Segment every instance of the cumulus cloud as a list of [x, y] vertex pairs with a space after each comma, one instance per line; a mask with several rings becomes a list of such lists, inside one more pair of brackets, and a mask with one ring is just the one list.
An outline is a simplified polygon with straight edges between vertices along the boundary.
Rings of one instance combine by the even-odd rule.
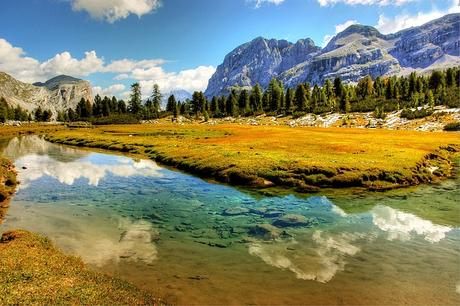
[[[133, 79], [139, 81], [144, 88], [144, 94], [147, 95], [155, 83], [159, 84], [162, 91], [166, 92], [176, 89], [184, 89], [191, 92], [196, 90], [201, 91], [207, 87], [208, 81], [215, 71], [214, 66], [200, 66], [192, 69], [188, 69], [177, 72], [168, 72], [161, 66], [167, 62], [165, 59], [144, 59], [140, 60], [130, 59], [117, 59], [110, 62], [106, 63], [103, 57], [99, 57], [95, 51], [91, 51], [85, 52], [85, 56], [80, 59], [73, 57], [70, 52], [64, 52], [57, 54], [51, 58], [42, 62], [27, 56], [25, 51], [21, 48], [16, 47], [4, 39], [0, 39], [0, 70], [10, 74], [21, 81], [31, 83], [39, 81], [45, 81], [57, 75], [64, 74], [76, 77], [86, 77], [95, 73], [117, 73], [113, 80], [122, 81], [120, 80]], [[97, 86], [94, 88], [96, 93], [109, 95], [119, 93], [118, 95], [123, 97], [127, 96], [126, 92], [122, 93], [125, 88], [122, 88], [122, 84], [117, 83], [105, 88]]]
[[198, 68], [183, 70], [178, 73], [172, 72], [166, 72], [160, 67], [155, 67], [159, 69], [149, 69], [141, 71], [133, 71], [132, 77], [140, 81], [143, 95], [145, 96], [149, 94], [154, 84], [158, 84], [162, 92], [166, 93], [176, 89], [183, 89], [189, 92], [204, 90], [207, 86], [210, 78], [216, 70], [214, 66], [199, 66]]
[[106, 21], [110, 23], [113, 23], [121, 19], [124, 19], [133, 14], [139, 17], [152, 12], [159, 8], [162, 3], [158, 0], [96, 0], [98, 1], [90, 0], [72, 0], [72, 9], [75, 11], [85, 11], [93, 18]]
[[106, 88], [103, 88], [99, 86], [93, 87], [93, 93], [94, 95], [98, 94], [101, 96], [115, 96], [126, 89], [126, 86], [123, 84], [114, 84]]
[[411, 239], [413, 235], [419, 235], [423, 236], [425, 240], [433, 243], [438, 242], [445, 238], [445, 235], [453, 229], [446, 226], [436, 225], [427, 220], [424, 220], [414, 215], [396, 210], [392, 208], [384, 206], [377, 206], [372, 210], [373, 224], [389, 235], [386, 237], [390, 240], [401, 240], [403, 241]]
[[321, 7], [322, 6], [332, 6], [340, 3], [350, 5], [370, 5], [387, 6], [389, 5], [400, 6], [407, 3], [417, 1], [415, 0], [317, 0]]
[[332, 35], [326, 35], [324, 36], [322, 46], [325, 47], [333, 37], [337, 34], [341, 32], [351, 25], [359, 23], [355, 20], [348, 20], [344, 22], [344, 23], [336, 25], [335, 28], [335, 33]]
[[457, 0], [453, 0], [451, 5], [447, 10], [442, 10], [434, 9], [428, 12], [420, 12], [415, 15], [405, 14], [398, 15], [392, 18], [387, 17], [383, 14], [379, 16], [378, 24], [375, 27], [381, 32], [385, 34], [398, 32], [399, 31], [408, 28], [422, 25], [428, 22], [441, 17], [447, 14], [454, 13], [460, 13], [460, 8], [459, 4]]

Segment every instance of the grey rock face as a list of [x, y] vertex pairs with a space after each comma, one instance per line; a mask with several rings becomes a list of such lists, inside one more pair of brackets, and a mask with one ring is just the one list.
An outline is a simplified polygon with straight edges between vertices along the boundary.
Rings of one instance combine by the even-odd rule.
[[4, 97], [11, 106], [20, 106], [29, 111], [33, 111], [39, 106], [43, 109], [49, 109], [53, 114], [53, 119], [55, 119], [58, 111], [64, 111], [70, 108], [74, 109], [82, 97], [83, 98], [93, 102], [92, 88], [89, 82], [67, 76], [59, 76], [49, 80], [44, 83], [35, 83], [35, 85], [24, 83], [3, 72], [0, 72], [0, 97]]
[[294, 44], [284, 40], [269, 40], [259, 37], [248, 43], [241, 45], [226, 56], [223, 63], [218, 67], [216, 72], [211, 78], [205, 94], [209, 96], [228, 93], [230, 87], [246, 87], [255, 85], [258, 81], [263, 87], [267, 86], [271, 78], [278, 75], [294, 66], [311, 58], [314, 53], [318, 52], [320, 48], [314, 45], [312, 39], [300, 40]]
[[423, 25], [388, 35], [381, 34], [378, 30], [370, 26], [352, 25], [337, 35], [322, 49], [314, 45], [313, 41], [309, 39], [297, 41], [296, 45], [283, 40], [269, 40], [262, 38], [258, 38], [237, 48], [227, 55], [210, 80], [206, 92], [207, 96], [226, 94], [234, 87], [250, 87], [258, 83], [266, 88], [271, 78], [276, 77], [282, 81], [288, 87], [293, 87], [302, 82], [308, 82], [321, 85], [326, 79], [332, 79], [339, 75], [345, 82], [355, 82], [368, 74], [373, 77], [405, 73], [410, 70], [421, 70], [438, 69], [457, 65], [460, 61], [459, 47], [460, 43], [460, 14], [451, 14]]

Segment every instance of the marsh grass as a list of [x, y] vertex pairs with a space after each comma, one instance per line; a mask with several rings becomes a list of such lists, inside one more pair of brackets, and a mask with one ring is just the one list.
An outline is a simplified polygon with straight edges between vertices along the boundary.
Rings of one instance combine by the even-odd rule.
[[89, 271], [79, 258], [63, 254], [60, 250], [56, 249], [47, 238], [25, 231], [18, 230], [4, 233], [0, 241], [0, 305], [60, 305], [64, 304], [99, 305], [157, 305], [162, 303], [150, 294], [138, 289], [126, 282], [100, 273]]
[[107, 149], [143, 155], [160, 162], [201, 176], [236, 185], [267, 187], [275, 185], [293, 188], [301, 192], [313, 192], [326, 187], [361, 187], [372, 190], [384, 190], [436, 181], [451, 174], [451, 159], [460, 149], [460, 139], [456, 133], [428, 133], [409, 131], [401, 131], [331, 128], [297, 128], [270, 126], [255, 126], [230, 124], [213, 126], [200, 124], [179, 125], [175, 124], [161, 124], [149, 125], [140, 125], [99, 127], [90, 129], [61, 130], [48, 133], [47, 139], [53, 142], [78, 146]]

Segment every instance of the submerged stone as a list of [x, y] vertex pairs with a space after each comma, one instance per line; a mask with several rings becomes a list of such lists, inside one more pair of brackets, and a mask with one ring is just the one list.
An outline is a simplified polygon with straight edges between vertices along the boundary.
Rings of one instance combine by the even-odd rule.
[[282, 233], [281, 230], [274, 226], [269, 224], [257, 224], [249, 229], [249, 234], [252, 236], [266, 240], [269, 240], [279, 238]]
[[265, 218], [275, 218], [280, 216], [284, 214], [283, 213], [282, 211], [274, 210], [269, 210], [265, 212], [264, 215]]
[[233, 208], [228, 208], [224, 210], [222, 214], [226, 216], [232, 216], [241, 215], [245, 214], [249, 212], [249, 209], [241, 207], [231, 207]]
[[309, 226], [313, 224], [315, 220], [307, 218], [305, 216], [293, 214], [286, 214], [274, 221], [273, 225], [277, 226], [278, 227], [294, 227]]
[[263, 215], [267, 212], [267, 208], [265, 207], [259, 207], [257, 208], [250, 208], [249, 211], [251, 213], [259, 215]]

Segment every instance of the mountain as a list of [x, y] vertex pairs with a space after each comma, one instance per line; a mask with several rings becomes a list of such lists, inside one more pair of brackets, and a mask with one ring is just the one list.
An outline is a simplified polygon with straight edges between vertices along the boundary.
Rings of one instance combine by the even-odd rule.
[[18, 105], [27, 110], [32, 111], [38, 107], [51, 110], [54, 119], [59, 111], [63, 111], [69, 108], [75, 108], [82, 97], [92, 102], [93, 98], [91, 86], [89, 82], [68, 76], [62, 75], [51, 79], [43, 83], [30, 84], [22, 82], [3, 72], [0, 72], [0, 97], [4, 97], [8, 104], [14, 107]]
[[345, 82], [356, 82], [361, 78], [369, 74], [373, 77], [398, 74], [406, 74], [416, 70], [422, 72], [454, 66], [458, 66], [460, 62], [460, 14], [450, 14], [420, 26], [404, 30], [393, 34], [385, 35], [371, 26], [357, 25], [352, 25], [337, 35], [322, 49], [314, 45], [311, 39], [300, 40], [295, 44], [282, 40], [268, 40], [260, 37], [238, 47], [228, 54], [209, 81], [205, 94], [209, 97], [216, 95], [228, 94], [232, 88], [248, 88], [258, 83], [266, 88], [271, 78], [275, 77], [281, 80], [288, 87], [293, 87], [302, 82], [308, 82], [321, 85], [326, 79], [332, 79], [339, 75]]
[[185, 90], [181, 89], [174, 89], [176, 90], [171, 90], [170, 92], [163, 94], [163, 97], [161, 107], [162, 109], [166, 109], [167, 102], [169, 97], [173, 94], [175, 98], [178, 103], [179, 101], [183, 102], [187, 99], [191, 99], [192, 98], [192, 94], [189, 92]]
[[259, 37], [250, 42], [242, 45], [241, 45], [226, 56], [223, 63], [217, 69], [215, 73], [209, 81], [208, 87], [205, 94], [211, 96], [228, 93], [228, 90], [234, 87], [245, 87], [252, 86], [257, 82], [266, 87], [272, 77], [276, 77], [301, 62], [307, 61], [320, 50], [311, 39], [300, 40], [294, 44], [284, 40], [266, 39]]

